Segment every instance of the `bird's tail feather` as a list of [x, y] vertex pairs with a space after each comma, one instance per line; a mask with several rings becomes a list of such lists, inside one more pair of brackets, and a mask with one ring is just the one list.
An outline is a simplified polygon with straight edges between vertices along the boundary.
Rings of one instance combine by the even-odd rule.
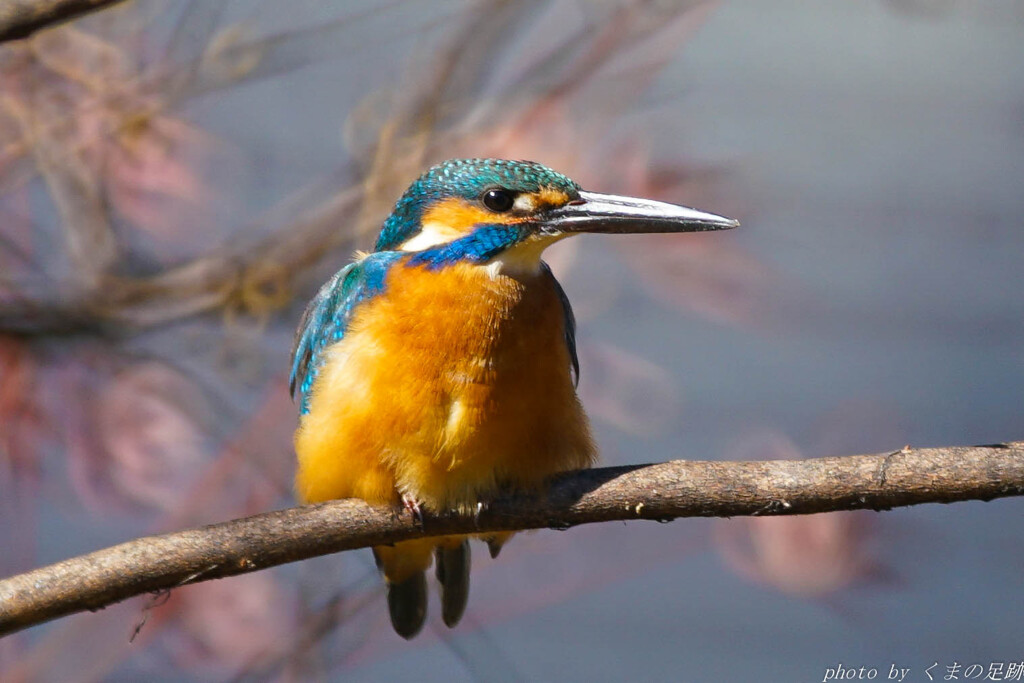
[[418, 539], [411, 541], [397, 543], [391, 546], [377, 546], [372, 549], [378, 567], [385, 576], [388, 608], [391, 621], [395, 631], [404, 638], [408, 639], [414, 636], [421, 630], [426, 618], [428, 597], [425, 572], [429, 567], [435, 543], [435, 539]]
[[438, 545], [435, 552], [436, 568], [436, 576], [441, 586], [442, 619], [448, 627], [454, 627], [462, 617], [468, 600], [470, 581], [471, 553], [468, 538], [463, 538], [453, 544], [449, 542]]
[[425, 621], [428, 597], [426, 580], [424, 571], [419, 571], [403, 581], [394, 583], [388, 581], [386, 586], [388, 607], [392, 625], [397, 634], [406, 639], [411, 639], [420, 631]]

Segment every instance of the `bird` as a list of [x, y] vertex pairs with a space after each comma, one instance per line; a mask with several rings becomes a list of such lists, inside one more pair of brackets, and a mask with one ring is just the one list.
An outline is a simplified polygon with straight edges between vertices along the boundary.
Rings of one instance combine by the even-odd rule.
[[[300, 319], [292, 351], [290, 391], [299, 401], [299, 424], [295, 433], [297, 497], [307, 503], [350, 497], [422, 516], [422, 511], [476, 514], [502, 491], [539, 491], [555, 473], [592, 466], [598, 454], [589, 423], [576, 391], [580, 371], [576, 348], [576, 324], [567, 295], [541, 256], [547, 246], [579, 233], [670, 233], [728, 229], [739, 225], [736, 220], [664, 202], [585, 191], [569, 177], [536, 162], [499, 159], [452, 159], [429, 168], [404, 192], [383, 224], [372, 252], [360, 252], [320, 288]], [[454, 628], [467, 607], [471, 561], [468, 536], [413, 539], [371, 549], [385, 583], [389, 617], [395, 632], [409, 640], [425, 623], [428, 599], [426, 574], [433, 563], [440, 587], [442, 622]], [[511, 533], [479, 535], [495, 558]]]

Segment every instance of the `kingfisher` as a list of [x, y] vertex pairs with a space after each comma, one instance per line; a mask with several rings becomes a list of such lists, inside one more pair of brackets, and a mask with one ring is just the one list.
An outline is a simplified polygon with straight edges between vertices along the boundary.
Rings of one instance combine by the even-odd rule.
[[[290, 390], [300, 401], [300, 422], [295, 435], [297, 496], [306, 503], [349, 497], [413, 512], [475, 514], [500, 492], [538, 490], [555, 473], [592, 466], [597, 454], [589, 423], [576, 391], [579, 373], [573, 312], [566, 294], [541, 255], [548, 246], [578, 233], [667, 233], [729, 229], [739, 224], [728, 218], [664, 202], [585, 191], [570, 178], [536, 162], [495, 159], [453, 159], [430, 168], [407, 189], [384, 222], [372, 252], [362, 252], [323, 285], [303, 314], [293, 345]], [[440, 587], [442, 622], [454, 628], [465, 611], [469, 588], [470, 549], [467, 535], [408, 540], [372, 549], [385, 581], [389, 616], [395, 631], [407, 640], [418, 633], [426, 620], [428, 596], [426, 573], [433, 563]], [[495, 558], [511, 533], [479, 535]]]

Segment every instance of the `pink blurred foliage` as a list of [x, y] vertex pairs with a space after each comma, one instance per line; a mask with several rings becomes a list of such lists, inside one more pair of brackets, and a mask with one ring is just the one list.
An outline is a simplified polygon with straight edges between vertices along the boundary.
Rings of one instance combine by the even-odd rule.
[[[845, 512], [797, 516], [749, 517], [715, 521], [713, 540], [725, 564], [743, 578], [795, 597], [811, 599], [824, 599], [845, 589], [877, 581], [886, 574], [876, 559], [878, 553], [877, 540], [869, 512]], [[805, 455], [787, 438], [775, 431], [762, 431], [742, 439], [728, 455], [732, 459], [745, 460], [801, 459]]]
[[161, 529], [174, 529], [251, 514], [265, 510], [281, 498], [289, 498], [291, 494], [292, 464], [287, 455], [291, 449], [294, 412], [284, 379], [268, 384], [260, 402], [227, 442], [220, 446], [215, 454], [197, 474], [190, 488], [178, 493], [177, 502], [155, 525]]
[[[31, 643], [20, 634], [0, 641], [0, 661], [0, 679], [7, 683], [33, 683], [37, 681], [105, 681], [130, 662], [129, 672], [141, 680], [175, 671], [191, 680], [223, 680], [261, 660], [270, 652], [276, 651], [295, 633], [294, 597], [276, 572], [268, 571], [178, 588], [171, 592], [137, 598], [109, 607], [97, 614], [76, 615], [61, 622]], [[125, 670], [116, 679], [125, 681]]]
[[587, 369], [580, 382], [580, 394], [591, 416], [605, 420], [621, 430], [638, 435], [648, 435], [664, 432], [678, 415], [680, 407], [680, 396], [670, 374], [662, 367], [615, 345], [598, 342], [591, 342], [580, 346], [580, 363]]
[[[215, 191], [215, 177], [211, 175], [214, 159], [227, 149], [216, 138], [168, 110], [178, 103], [166, 100], [164, 80], [154, 76], [164, 65], [145, 65], [125, 49], [123, 36], [117, 41], [70, 26], [40, 34], [25, 43], [6, 46], [0, 69], [0, 173], [4, 174], [0, 196], [6, 203], [28, 191], [29, 181], [37, 175], [34, 146], [50, 145], [60, 159], [56, 172], [75, 176], [99, 192], [105, 205], [132, 228], [139, 229], [167, 244], [192, 245], [210, 230], [215, 205], [227, 199]], [[138, 39], [146, 43], [145, 32]]]
[[0, 335], [0, 453], [6, 472], [24, 486], [42, 477], [42, 461], [47, 447], [59, 446], [67, 456], [61, 459], [78, 500], [96, 511], [148, 510], [151, 514], [173, 510], [180, 504], [181, 494], [195, 478], [213, 449], [209, 434], [214, 410], [201, 389], [190, 379], [165, 361], [119, 358], [103, 346], [83, 346], [72, 352], [39, 353], [26, 341]]
[[209, 450], [202, 421], [210, 409], [201, 392], [175, 369], [159, 361], [149, 361], [123, 366], [99, 353], [67, 365], [61, 375], [61, 396], [73, 399], [63, 404], [65, 431], [64, 436], [69, 455], [68, 466], [73, 489], [85, 503], [95, 510], [122, 511], [146, 509], [151, 513], [165, 512], [179, 505], [181, 494], [197, 476]]
[[[76, 615], [56, 624], [46, 632], [45, 637], [32, 639], [30, 633], [19, 633], [0, 640], [0, 644], [9, 646], [6, 654], [0, 649], [0, 679], [7, 683], [31, 683], [55, 681], [72, 681], [84, 683], [107, 680], [110, 673], [119, 663], [132, 654], [130, 648], [131, 625], [146, 598], [142, 598], [116, 604], [96, 614]], [[136, 648], [144, 641], [144, 637], [136, 640]]]
[[768, 312], [765, 295], [778, 283], [775, 274], [757, 259], [732, 243], [727, 236], [719, 236], [714, 239], [696, 239], [685, 241], [670, 235], [644, 235], [618, 246], [626, 261], [633, 268], [645, 290], [657, 300], [723, 324], [750, 326], [763, 323]]
[[[163, 362], [147, 360], [116, 368], [101, 356], [75, 358], [58, 373], [56, 390], [69, 410], [56, 416], [63, 427], [73, 491], [94, 513], [119, 516], [131, 511], [139, 534], [177, 529], [253, 514], [274, 506], [290, 489], [291, 461], [284, 456], [290, 448], [292, 421], [280, 419], [291, 407], [283, 378], [270, 383], [251, 415], [224, 444], [217, 445], [208, 437], [208, 418], [216, 411], [194, 382]], [[176, 666], [198, 678], [216, 680], [261, 659], [268, 651], [277, 651], [293, 630], [293, 599], [276, 572], [263, 572], [186, 587], [129, 602], [88, 617], [93, 638], [84, 640], [74, 620], [63, 623], [30, 645], [12, 642], [9, 658], [15, 665], [8, 671], [0, 664], [0, 680], [57, 680], [67, 671], [92, 672], [80, 680], [102, 680], [129, 658], [139, 666], [160, 666], [166, 654]]]
[[227, 676], [252, 664], [283, 641], [287, 641], [295, 629], [293, 600], [274, 572], [260, 572], [176, 589], [164, 604], [152, 608], [154, 619], [161, 621], [164, 631], [156, 642], [159, 648], [167, 652], [176, 665], [198, 677]]
[[[0, 268], [0, 305], [16, 302], [24, 297], [18, 284], [21, 279], [37, 270], [34, 253], [31, 213], [28, 193], [18, 191], [5, 197], [0, 189]], [[0, 167], [0, 178], [3, 178], [3, 169]]]
[[813, 426], [809, 451], [823, 456], [885, 452], [902, 447], [907, 441], [907, 424], [898, 406], [878, 401], [851, 398], [843, 401], [818, 417]]
[[[180, 528], [263, 511], [282, 497], [283, 463], [292, 428], [279, 418], [287, 397], [282, 380], [268, 389], [266, 401], [218, 454], [211, 452], [201, 415], [210, 411], [209, 401], [183, 375], [164, 364], [148, 360], [116, 371], [96, 358], [77, 361], [59, 373], [58, 392], [73, 412], [56, 416], [63, 425], [74, 492], [95, 512], [109, 515], [135, 511], [134, 523], [141, 532]], [[289, 611], [287, 593], [272, 572], [179, 589], [164, 604], [164, 599], [137, 600], [90, 617], [93, 631], [110, 634], [81, 649], [80, 629], [64, 623], [28, 648], [15, 646], [9, 658], [17, 665], [9, 675], [22, 671], [23, 680], [46, 680], [53, 672], [77, 668], [96, 672], [94, 680], [102, 679], [125, 659], [145, 651], [143, 662], [153, 658], [158, 651], [171, 653], [181, 668], [216, 677], [233, 670], [279, 639]], [[132, 649], [126, 647], [133, 623], [140, 627]], [[44, 653], [59, 653], [60, 665]], [[86, 415], [73, 406], [87, 406]], [[244, 647], [230, 640], [239, 637]]]
[[100, 444], [110, 458], [111, 485], [129, 500], [166, 510], [177, 503], [179, 496], [203, 461], [208, 449], [204, 443], [198, 417], [208, 410], [201, 392], [193, 385], [167, 366], [151, 361], [134, 365], [117, 374], [101, 391], [96, 404], [95, 421], [98, 427]]
[[[770, 268], [739, 246], [729, 233], [709, 235], [647, 235], [616, 241], [615, 245], [646, 291], [659, 301], [717, 322], [739, 326], [749, 326], [762, 322], [767, 294], [778, 286], [778, 277]], [[735, 216], [741, 214], [741, 207], [724, 204], [719, 189], [724, 176], [720, 169], [657, 162], [645, 144], [621, 149], [619, 156], [630, 193], [662, 200], [699, 206], [712, 206], [715, 212]]]
[[209, 228], [212, 217], [207, 209], [217, 202], [220, 195], [213, 190], [211, 178], [205, 177], [201, 170], [210, 166], [210, 157], [218, 147], [217, 139], [185, 121], [166, 116], [130, 121], [115, 140], [105, 139], [99, 134], [88, 140], [90, 149], [97, 159], [101, 177], [105, 177], [111, 206], [132, 224], [164, 240], [191, 244]]
[[36, 453], [43, 435], [48, 431], [46, 417], [37, 402], [38, 365], [26, 342], [10, 336], [0, 335], [0, 463], [11, 477], [29, 481], [37, 480], [41, 473]]
[[36, 390], [39, 368], [26, 343], [16, 338], [0, 335], [0, 545], [4, 550], [0, 554], [0, 575], [28, 570], [33, 564], [37, 547], [34, 531], [36, 523], [37, 499], [44, 473], [39, 453], [47, 442], [46, 435], [50, 430], [46, 416], [37, 402]]
[[579, 166], [583, 148], [580, 143], [585, 134], [577, 124], [567, 103], [560, 99], [552, 98], [535, 102], [525, 108], [506, 112], [498, 124], [457, 140], [451, 156], [488, 157], [538, 160], [553, 168], [570, 169]]

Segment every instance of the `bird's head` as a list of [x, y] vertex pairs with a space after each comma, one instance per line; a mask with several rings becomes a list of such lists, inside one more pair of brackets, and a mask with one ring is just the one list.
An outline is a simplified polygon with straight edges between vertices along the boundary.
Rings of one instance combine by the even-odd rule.
[[734, 220], [672, 204], [644, 199], [588, 192], [566, 176], [535, 162], [492, 159], [455, 159], [430, 168], [401, 196], [378, 237], [375, 250], [421, 252], [421, 263], [436, 265], [463, 258], [483, 262], [500, 256], [525, 266], [539, 266], [541, 251], [554, 242], [577, 233], [655, 233], [718, 230], [738, 226]]

